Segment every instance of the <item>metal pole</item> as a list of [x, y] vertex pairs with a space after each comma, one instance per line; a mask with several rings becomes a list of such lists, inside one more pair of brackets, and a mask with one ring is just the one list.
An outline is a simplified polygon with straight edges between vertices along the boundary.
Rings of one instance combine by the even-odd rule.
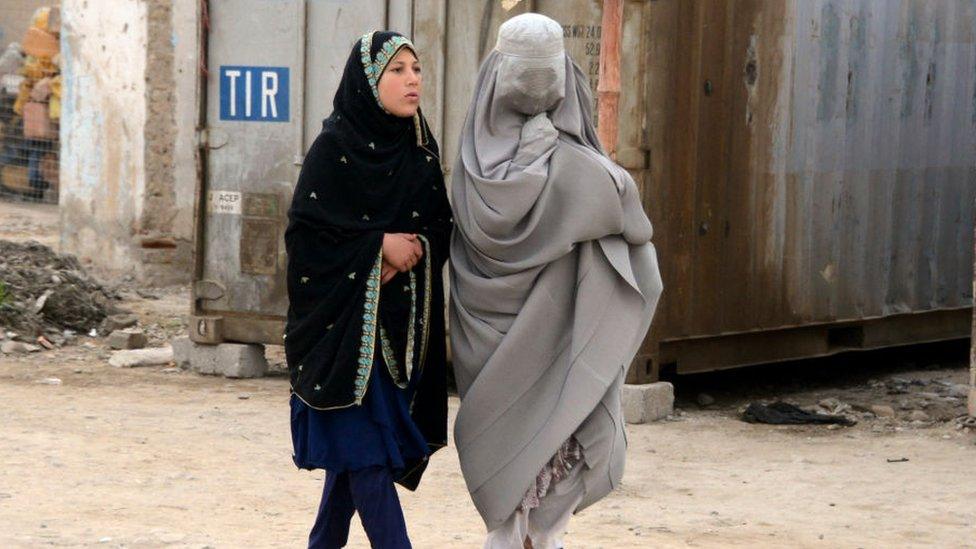
[[604, 0], [603, 5], [598, 91], [598, 136], [605, 150], [611, 159], [616, 159], [619, 118], [619, 98], [621, 89], [620, 68], [620, 53], [624, 0]]

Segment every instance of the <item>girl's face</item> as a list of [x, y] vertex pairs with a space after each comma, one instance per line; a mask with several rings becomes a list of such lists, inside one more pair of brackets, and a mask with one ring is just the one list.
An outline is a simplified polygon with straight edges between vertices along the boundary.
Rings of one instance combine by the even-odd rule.
[[413, 52], [405, 47], [400, 49], [398, 53], [386, 67], [377, 85], [379, 93], [380, 102], [387, 111], [395, 116], [407, 118], [414, 116], [419, 108], [422, 79], [420, 64]]

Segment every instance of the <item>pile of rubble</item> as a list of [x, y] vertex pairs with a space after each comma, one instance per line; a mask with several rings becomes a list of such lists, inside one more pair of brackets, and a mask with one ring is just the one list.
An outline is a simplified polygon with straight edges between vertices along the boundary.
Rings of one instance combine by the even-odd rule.
[[88, 275], [75, 257], [56, 253], [48, 247], [35, 242], [17, 243], [0, 240], [0, 324], [6, 337], [50, 342], [58, 346], [76, 333], [86, 333], [98, 327], [114, 309], [112, 302], [118, 298], [115, 292], [107, 288]]

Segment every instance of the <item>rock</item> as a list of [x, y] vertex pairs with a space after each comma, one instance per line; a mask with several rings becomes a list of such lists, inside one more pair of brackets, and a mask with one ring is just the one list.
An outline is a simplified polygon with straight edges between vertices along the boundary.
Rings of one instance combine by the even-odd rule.
[[250, 395], [245, 393], [243, 393], [238, 395], [238, 399], [243, 400], [248, 400], [250, 397]]
[[656, 421], [667, 418], [673, 411], [674, 397], [674, 389], [672, 384], [667, 382], [657, 382], [648, 384], [637, 385], [625, 384], [622, 393], [622, 405], [625, 422], [633, 424], [640, 424]]
[[41, 347], [27, 343], [16, 341], [4, 341], [0, 347], [0, 352], [7, 354], [23, 354], [40, 351]]
[[171, 346], [133, 350], [122, 350], [114, 352], [109, 360], [109, 364], [115, 367], [125, 368], [134, 367], [159, 365], [166, 364], [172, 361], [173, 357], [173, 351]]
[[46, 378], [35, 381], [35, 383], [39, 384], [50, 385], [62, 385], [62, 380], [58, 378], [51, 378]]
[[160, 296], [157, 294], [148, 290], [140, 289], [136, 289], [136, 294], [145, 299], [152, 300], [159, 300]]
[[130, 328], [122, 330], [116, 330], [111, 333], [108, 338], [108, 343], [111, 348], [116, 349], [142, 349], [147, 345], [148, 339], [142, 330]]
[[926, 412], [919, 410], [914, 410], [909, 415], [909, 419], [913, 421], [926, 422], [931, 420], [930, 416]]
[[826, 398], [819, 401], [818, 404], [821, 407], [828, 410], [832, 410], [840, 407], [842, 403], [836, 398], [830, 397], [832, 398]]
[[52, 350], [56, 348], [56, 346], [44, 336], [38, 336], [37, 343], [45, 349]]
[[948, 395], [953, 397], [960, 398], [967, 398], [970, 392], [970, 388], [968, 385], [960, 384], [954, 384], [948, 388]]
[[885, 405], [871, 405], [870, 409], [872, 413], [879, 417], [895, 417], [895, 410], [891, 406]]
[[823, 410], [832, 415], [842, 415], [850, 413], [853, 409], [851, 405], [843, 402], [836, 398], [826, 398], [818, 402], [818, 406]]
[[114, 314], [105, 318], [101, 325], [101, 331], [104, 333], [110, 333], [114, 331], [132, 327], [138, 323], [138, 317], [133, 314]]
[[713, 405], [715, 401], [714, 397], [706, 393], [699, 393], [697, 396], [697, 402], [700, 406], [705, 407]]
[[52, 295], [53, 291], [51, 290], [46, 290], [43, 294], [36, 299], [31, 311], [35, 314], [39, 314], [43, 309], [45, 305], [48, 298]]

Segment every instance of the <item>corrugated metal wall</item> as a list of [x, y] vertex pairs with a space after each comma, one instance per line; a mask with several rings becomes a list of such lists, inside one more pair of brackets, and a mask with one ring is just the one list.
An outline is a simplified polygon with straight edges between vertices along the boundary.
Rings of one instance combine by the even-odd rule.
[[976, 192], [976, 0], [887, 1], [857, 0], [660, 0], [649, 4], [651, 51], [648, 88], [651, 171], [646, 197], [656, 226], [667, 290], [655, 327], [655, 338], [662, 340], [850, 320], [972, 306], [972, 205]]

